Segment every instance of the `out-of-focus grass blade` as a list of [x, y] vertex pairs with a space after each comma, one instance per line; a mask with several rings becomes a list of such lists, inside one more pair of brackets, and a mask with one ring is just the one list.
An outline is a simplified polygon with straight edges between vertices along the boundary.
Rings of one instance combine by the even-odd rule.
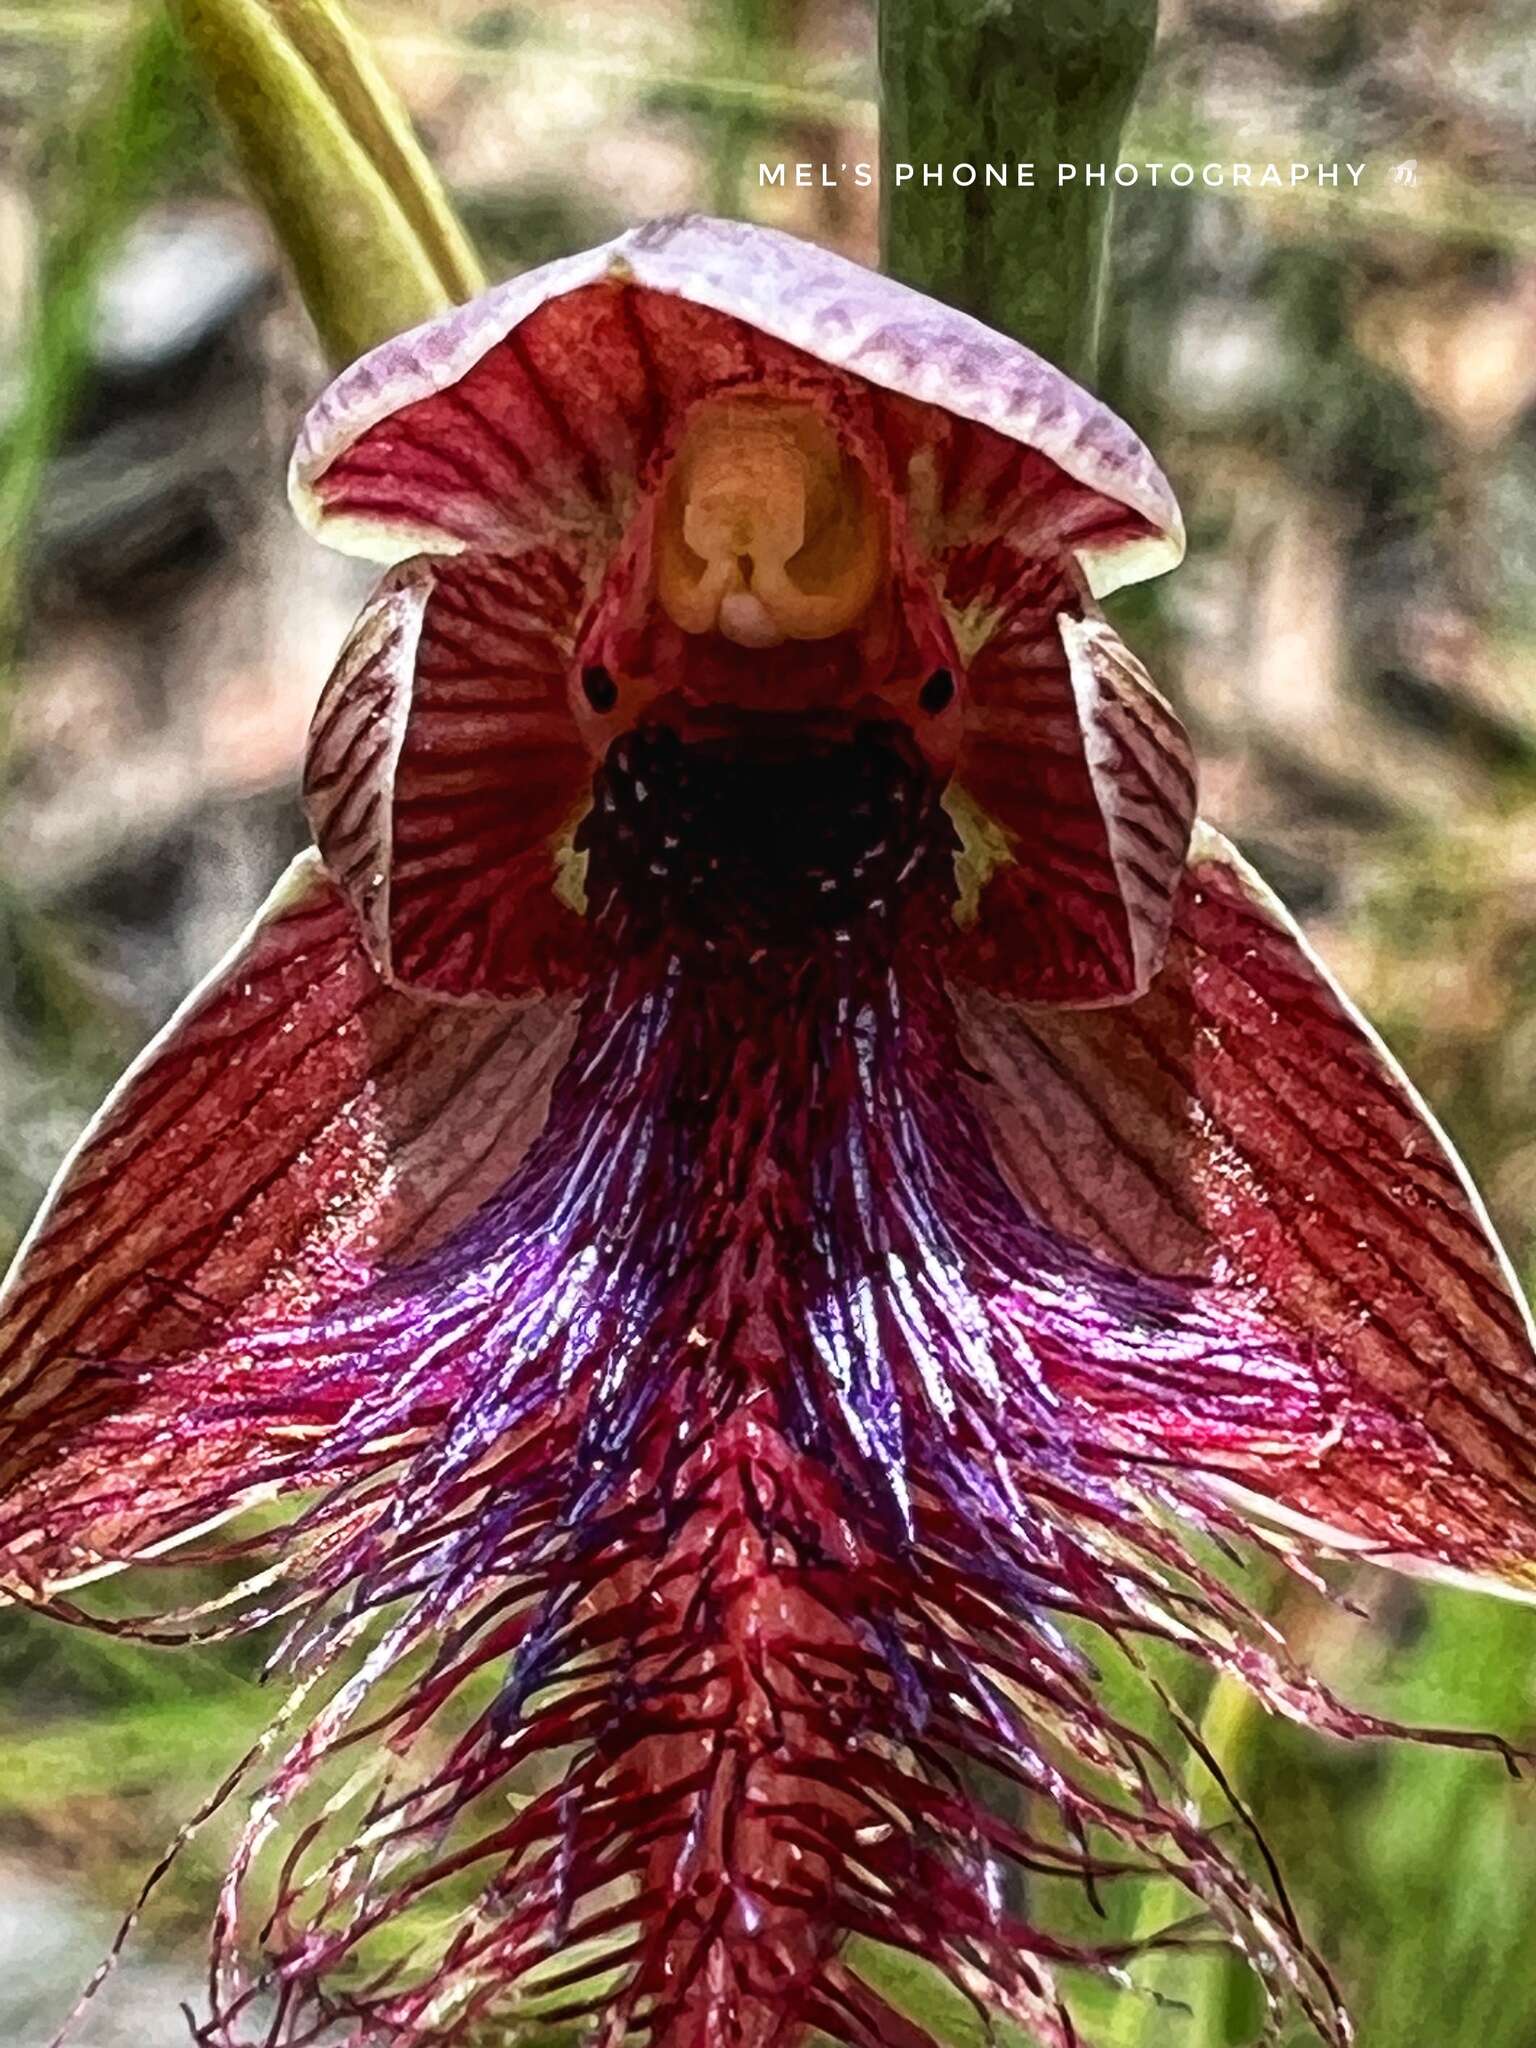
[[8, 671], [14, 655], [27, 535], [47, 462], [65, 429], [88, 358], [96, 279], [105, 256], [126, 224], [159, 184], [195, 129], [196, 109], [187, 85], [181, 50], [171, 23], [158, 11], [135, 18], [116, 78], [92, 113], [57, 153], [61, 164], [46, 182], [44, 236], [16, 406], [6, 424], [0, 458], [0, 668]]
[[[1404, 2048], [1411, 2043], [1477, 2044], [1477, 2048], [1525, 2048], [1536, 2035], [1536, 1986], [1508, 1969], [1491, 1970], [1487, 1959], [1518, 1954], [1536, 1907], [1536, 1830], [1531, 1826], [1530, 1785], [1514, 1784], [1497, 1756], [1393, 1741], [1337, 1743], [1266, 1715], [1236, 1683], [1223, 1680], [1212, 1689], [1201, 1732], [1275, 1854], [1302, 1924], [1329, 1960], [1357, 2027], [1358, 2048]], [[1408, 1724], [1491, 1730], [1528, 1747], [1536, 1733], [1536, 1610], [1478, 1594], [1364, 1576], [1363, 1591], [1378, 1608], [1374, 1625], [1325, 1609], [1288, 1618], [1292, 1639], [1310, 1636], [1306, 1658], [1371, 1710]], [[1157, 1960], [1137, 1970], [1138, 1979], [1189, 2008], [1188, 2012], [1145, 2010], [1131, 2039], [1136, 2048], [1234, 2048], [1253, 2039], [1261, 2019], [1257, 1986], [1236, 1961], [1213, 1958]], [[1143, 1931], [1174, 1915], [1175, 1894], [1150, 1886], [1143, 1904]], [[1198, 1770], [1191, 1773], [1197, 1792], [1210, 1787]]]

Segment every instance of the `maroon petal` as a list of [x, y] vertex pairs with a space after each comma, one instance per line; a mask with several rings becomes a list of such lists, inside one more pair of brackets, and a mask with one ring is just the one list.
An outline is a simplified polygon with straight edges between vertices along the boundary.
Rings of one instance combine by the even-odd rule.
[[1167, 967], [1150, 994], [1123, 1009], [1082, 1017], [1023, 1007], [956, 980], [967, 1048], [986, 1076], [978, 1094], [1000, 1162], [1031, 1207], [1052, 1227], [1145, 1274], [1186, 1276], [1253, 1302], [1275, 1331], [1268, 1356], [1229, 1357], [1178, 1381], [1101, 1369], [1073, 1381], [1071, 1391], [1110, 1420], [1119, 1442], [1209, 1473], [1277, 1519], [1412, 1568], [1536, 1585], [1536, 1373], [1529, 1311], [1464, 1171], [1400, 1070], [1311, 953], [1281, 906], [1219, 836], [1202, 827], [1177, 905]]
[[571, 983], [581, 944], [580, 895], [569, 842], [590, 790], [591, 761], [572, 723], [567, 694], [573, 622], [582, 608], [583, 588], [578, 565], [548, 549], [509, 558], [420, 559], [392, 572], [364, 609], [316, 710], [306, 760], [305, 797], [320, 852], [361, 916], [372, 958], [388, 980], [441, 995], [521, 997]]
[[1042, 576], [1017, 564], [1012, 610], [981, 647], [970, 669], [971, 721], [947, 803], [962, 835], [960, 922], [967, 935], [955, 953], [956, 973], [1016, 1000], [1067, 1005], [1100, 1005], [1142, 994], [1161, 965], [1195, 814], [1194, 764], [1186, 733], [1113, 630], [1065, 591], [1041, 594]]
[[542, 1120], [549, 1083], [568, 1042], [570, 1005], [561, 997], [465, 1010], [418, 1003], [385, 987], [363, 953], [352, 912], [313, 857], [296, 862], [249, 934], [125, 1077], [64, 1168], [7, 1282], [0, 1328], [5, 1366], [0, 1462], [5, 1504], [0, 1530], [10, 1576], [43, 1589], [147, 1549], [265, 1489], [285, 1450], [315, 1441], [357, 1389], [337, 1385], [313, 1408], [242, 1353], [242, 1333], [298, 1313], [319, 1313], [453, 1230], [508, 1174]]
[[[1263, 1959], [1282, 2010], [1339, 2035], [1327, 1978], [1242, 1865], [1189, 1819], [1169, 1759], [1111, 1710], [1061, 1622], [1085, 1623], [1134, 1658], [1147, 1638], [1181, 1644], [1320, 1719], [1332, 1704], [1267, 1655], [1243, 1603], [1199, 1570], [1155, 1513], [1172, 1500], [1224, 1534], [1235, 1520], [1196, 1485], [1160, 1484], [1040, 1385], [1039, 1358], [1114, 1358], [1129, 1315], [1188, 1351], [1225, 1328], [1189, 1291], [1111, 1269], [1036, 1225], [986, 1162], [933, 960], [951, 842], [933, 790], [907, 752], [877, 736], [809, 763], [696, 757], [672, 734], [635, 736], [610, 763], [589, 860], [612, 952], [587, 992], [537, 1137], [491, 1197], [421, 1256], [334, 1300], [285, 1304], [220, 1344], [264, 1388], [277, 1377], [289, 1431], [343, 1395], [327, 1436], [300, 1439], [320, 1493], [286, 1541], [290, 1596], [304, 1607], [289, 1655], [326, 1704], [272, 1766], [226, 1890], [209, 2042], [297, 2044], [346, 2026], [403, 2048], [444, 2048], [461, 2018], [510, 2032], [536, 1989], [616, 2043], [642, 2030], [661, 2048], [801, 2048], [813, 2029], [852, 2044], [924, 2041], [849, 1965], [853, 1934], [918, 1955], [1053, 2048], [1074, 2040], [1059, 1976], [1117, 1965], [1135, 1945], [1064, 1941], [1049, 1906], [1152, 1873], [1186, 1886], [1203, 1933]], [[790, 793], [810, 873], [785, 875], [773, 852]], [[343, 1684], [338, 1662], [371, 1624], [366, 1663]], [[205, 1434], [229, 1413], [224, 1381], [198, 1412]], [[353, 1789], [326, 1817], [316, 1804], [345, 1774]]]

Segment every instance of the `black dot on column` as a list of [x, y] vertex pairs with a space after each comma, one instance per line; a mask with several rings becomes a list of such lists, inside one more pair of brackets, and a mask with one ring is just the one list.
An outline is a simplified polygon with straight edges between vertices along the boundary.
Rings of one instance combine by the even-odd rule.
[[921, 688], [918, 701], [923, 713], [930, 715], [937, 715], [949, 707], [955, 696], [955, 681], [951, 671], [946, 668], [940, 668], [932, 673]]
[[613, 709], [618, 699], [618, 687], [608, 670], [600, 665], [586, 666], [582, 671], [580, 680], [583, 693], [592, 709], [600, 714], [605, 714]]

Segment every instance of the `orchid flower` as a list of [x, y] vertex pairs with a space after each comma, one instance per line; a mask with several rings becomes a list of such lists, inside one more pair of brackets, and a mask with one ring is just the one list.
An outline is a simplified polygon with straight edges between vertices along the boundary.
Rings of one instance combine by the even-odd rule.
[[[243, 1559], [237, 1590], [193, 1616], [141, 1615], [151, 1634], [207, 1634], [284, 1618], [295, 1699], [267, 1747], [214, 1928], [207, 2043], [480, 2044], [558, 2036], [666, 2048], [920, 2047], [938, 2037], [871, 1958], [918, 1958], [1011, 2039], [1066, 2048], [1071, 1984], [1155, 1944], [1233, 1943], [1259, 1968], [1272, 2040], [1299, 2017], [1333, 2041], [1347, 2028], [1326, 1973], [1243, 1838], [1196, 1816], [1177, 1752], [1128, 1717], [1102, 1675], [1115, 1658], [1161, 1689], [1167, 1647], [1244, 1683], [1268, 1706], [1343, 1736], [1382, 1731], [1297, 1668], [1227, 1566], [1241, 1533], [1299, 1571], [1311, 1550], [1528, 1589], [1536, 1535], [1532, 1327], [1473, 1189], [1419, 1099], [1252, 870], [1198, 818], [1187, 737], [1096, 601], [1181, 555], [1171, 490], [1128, 427], [1027, 349], [908, 289], [773, 231], [698, 219], [659, 224], [523, 276], [363, 357], [314, 406], [291, 470], [298, 513], [323, 540], [389, 563], [318, 704], [304, 774], [314, 838], [241, 942], [128, 1074], [62, 1171], [4, 1297], [0, 1541], [14, 1597], [86, 1620], [76, 1588], [128, 1563]], [[1099, 1902], [1148, 1876], [1183, 1888], [1189, 1910], [1162, 1933], [1083, 1939], [1051, 1901]], [[292, 1497], [290, 1512], [212, 1535], [235, 1511]]]

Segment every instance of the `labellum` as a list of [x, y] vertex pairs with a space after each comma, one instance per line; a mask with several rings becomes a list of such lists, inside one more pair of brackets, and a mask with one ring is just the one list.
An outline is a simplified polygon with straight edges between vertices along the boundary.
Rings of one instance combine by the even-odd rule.
[[[1529, 1585], [1536, 1402], [1529, 1323], [1475, 1195], [1409, 1086], [1253, 874], [1196, 816], [1188, 742], [1095, 598], [1178, 559], [1179, 519], [1166, 483], [1128, 428], [1025, 349], [899, 286], [772, 232], [698, 220], [664, 224], [532, 273], [362, 359], [314, 408], [293, 464], [297, 507], [322, 538], [391, 562], [318, 706], [305, 773], [315, 839], [242, 943], [126, 1078], [61, 1175], [6, 1295], [0, 1539], [14, 1597], [89, 1621], [76, 1587], [123, 1564], [233, 1555], [248, 1570], [220, 1607], [136, 1624], [165, 1637], [288, 1620], [275, 1660], [296, 1677], [218, 1913], [203, 2042], [471, 2044], [552, 2038], [669, 2048], [917, 2047], [939, 2037], [877, 1964], [893, 1950], [931, 1966], [1012, 2039], [1067, 2044], [1072, 1981], [1122, 1966], [1138, 1943], [1062, 1932], [1147, 1875], [1184, 1887], [1188, 1912], [1138, 1945], [1234, 1943], [1259, 1966], [1273, 2040], [1298, 2017], [1342, 2040], [1336, 1996], [1250, 1843], [1199, 1825], [1171, 1758], [1105, 1692], [1106, 1659], [1156, 1675], [1170, 1645], [1335, 1734], [1382, 1732], [1294, 1667], [1222, 1562], [1240, 1529], [1298, 1568], [1303, 1543], [1430, 1573]], [[286, 1520], [209, 1535], [236, 1510], [292, 1496]]]

